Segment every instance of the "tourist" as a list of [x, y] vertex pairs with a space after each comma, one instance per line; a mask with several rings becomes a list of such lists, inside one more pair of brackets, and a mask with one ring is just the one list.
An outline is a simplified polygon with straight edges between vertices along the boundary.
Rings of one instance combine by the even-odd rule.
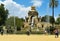
[[1, 35], [3, 35], [3, 30], [1, 30]]
[[30, 35], [30, 31], [28, 29], [27, 31], [27, 35]]
[[57, 28], [54, 30], [55, 36], [55, 38], [58, 38], [59, 36], [59, 32]]
[[45, 32], [44, 30], [46, 36], [47, 32], [45, 29]]

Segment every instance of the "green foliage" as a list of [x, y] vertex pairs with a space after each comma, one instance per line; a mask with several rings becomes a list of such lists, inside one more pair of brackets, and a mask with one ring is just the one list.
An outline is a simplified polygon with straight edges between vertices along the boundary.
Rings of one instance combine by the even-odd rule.
[[52, 7], [57, 7], [58, 5], [58, 0], [50, 0], [50, 2], [49, 6]]
[[58, 6], [58, 0], [50, 0], [49, 7], [53, 8], [52, 9], [52, 15], [54, 18], [54, 8]]
[[55, 23], [55, 21], [54, 17], [50, 16], [50, 22], [51, 24]]
[[44, 22], [46, 22], [46, 19], [45, 21], [46, 17], [42, 17], [41, 21]]
[[48, 22], [49, 20], [50, 23], [54, 23], [55, 21], [54, 17], [46, 15], [42, 17], [41, 21], [44, 22]]
[[[20, 27], [22, 27], [24, 22], [24, 19], [22, 18], [15, 17], [15, 26]], [[7, 19], [6, 24], [7, 25], [14, 26], [14, 16], [11, 16], [11, 17]]]
[[53, 34], [53, 33], [55, 29], [55, 27], [49, 26], [51, 27], [47, 27], [44, 29], [48, 32], [46, 33], [52, 34]]
[[55, 27], [50, 26], [50, 34], [54, 34]]
[[60, 16], [59, 16], [56, 21], [57, 24], [60, 24]]
[[23, 26], [24, 20], [25, 19], [21, 18], [16, 17], [16, 25], [19, 27]]
[[48, 15], [46, 15], [42, 17], [41, 21], [43, 22], [47, 22], [48, 20]]
[[8, 14], [8, 10], [4, 8], [4, 4], [1, 4], [0, 7], [0, 26], [3, 25], [5, 25], [5, 22], [7, 18], [9, 13]]

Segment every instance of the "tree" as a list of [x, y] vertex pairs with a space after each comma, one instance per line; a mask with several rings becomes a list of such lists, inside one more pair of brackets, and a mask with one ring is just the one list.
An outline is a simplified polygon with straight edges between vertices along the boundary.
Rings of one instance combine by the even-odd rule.
[[55, 24], [55, 18], [51, 16], [49, 16], [50, 18], [49, 22], [53, 25], [54, 22]]
[[43, 22], [47, 22], [48, 20], [48, 15], [46, 15], [42, 17], [41, 21]]
[[[24, 23], [25, 20], [22, 18], [15, 17], [15, 26], [16, 26], [18, 30], [22, 27], [23, 27]], [[8, 26], [13, 26], [14, 28], [14, 16], [11, 16], [11, 17], [7, 19], [6, 24]]]
[[50, 6], [52, 9], [52, 15], [54, 18], [54, 8], [58, 6], [58, 0], [50, 0], [49, 8]]
[[[42, 17], [41, 21], [44, 22], [48, 22], [48, 21], [52, 24], [54, 23], [52, 22], [56, 22], [55, 21], [54, 17], [46, 15]], [[49, 17], [49, 21], [48, 19]]]
[[4, 8], [4, 4], [1, 4], [0, 7], [0, 26], [5, 25], [5, 22], [7, 18], [9, 13], [7, 9]]
[[16, 25], [19, 27], [23, 26], [25, 20], [22, 18], [20, 18], [16, 17]]
[[53, 25], [51, 26], [50, 27], [50, 34], [53, 34], [53, 32], [55, 28], [53, 24], [54, 22], [55, 24], [55, 18], [53, 16], [49, 16], [49, 22]]
[[[58, 6], [58, 0], [50, 0], [49, 8], [50, 6], [52, 9], [52, 16], [54, 19], [54, 8]], [[53, 27], [54, 20], [52, 19], [53, 20], [52, 25]]]
[[57, 24], [60, 24], [60, 13], [59, 16], [56, 21]]

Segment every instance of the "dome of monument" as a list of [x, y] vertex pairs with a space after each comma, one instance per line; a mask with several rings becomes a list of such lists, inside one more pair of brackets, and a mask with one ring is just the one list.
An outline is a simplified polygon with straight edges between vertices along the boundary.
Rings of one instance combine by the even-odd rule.
[[35, 10], [35, 6], [31, 6], [31, 10]]
[[30, 16], [34, 16], [39, 14], [38, 13], [35, 8], [35, 6], [31, 6], [31, 11], [28, 12], [29, 17]]

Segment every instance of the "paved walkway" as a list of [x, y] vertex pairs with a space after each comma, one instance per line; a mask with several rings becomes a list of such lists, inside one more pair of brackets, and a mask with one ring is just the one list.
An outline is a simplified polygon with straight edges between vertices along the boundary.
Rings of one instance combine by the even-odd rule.
[[53, 35], [29, 35], [31, 36], [25, 35], [2, 35], [4, 36], [0, 35], [0, 41], [60, 41], [60, 36], [59, 38], [55, 38], [55, 36]]

